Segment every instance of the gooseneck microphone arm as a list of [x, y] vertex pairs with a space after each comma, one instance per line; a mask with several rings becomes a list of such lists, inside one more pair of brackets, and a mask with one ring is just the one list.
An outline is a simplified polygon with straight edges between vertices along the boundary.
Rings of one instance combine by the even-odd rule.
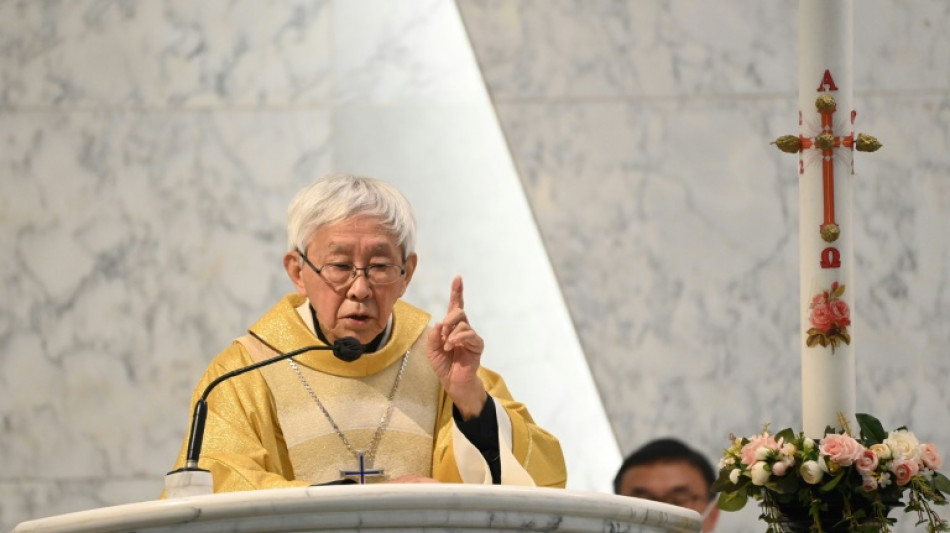
[[333, 350], [334, 355], [342, 360], [349, 362], [355, 361], [362, 355], [364, 347], [358, 340], [352, 337], [344, 337], [336, 340], [332, 346], [309, 346], [278, 355], [274, 357], [228, 372], [216, 378], [206, 387], [194, 408], [185, 465], [178, 471], [193, 471], [202, 470], [198, 466], [207, 414], [207, 398], [213, 389], [223, 381], [242, 374], [309, 351], [322, 350]]

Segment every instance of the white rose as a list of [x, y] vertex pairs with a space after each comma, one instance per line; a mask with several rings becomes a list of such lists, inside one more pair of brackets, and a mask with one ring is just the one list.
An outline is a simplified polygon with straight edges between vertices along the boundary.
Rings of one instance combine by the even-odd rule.
[[880, 462], [884, 462], [892, 457], [891, 451], [889, 447], [881, 443], [872, 445], [870, 449], [874, 452]]
[[820, 482], [824, 476], [824, 472], [819, 463], [813, 460], [810, 460], [803, 463], [800, 468], [800, 472], [801, 476], [806, 483], [814, 485]]
[[813, 450], [815, 446], [815, 442], [813, 439], [809, 438], [806, 437], [803, 441], [803, 448], [805, 451], [809, 451]]
[[755, 453], [755, 457], [756, 461], [762, 461], [766, 460], [769, 456], [772, 450], [769, 448], [764, 446], [760, 446], [762, 447], [757, 448]]
[[765, 485], [768, 481], [771, 475], [768, 464], [762, 461], [757, 461], [752, 466], [750, 470], [751, 479], [753, 484], [759, 486]]
[[888, 436], [883, 442], [891, 451], [894, 459], [902, 459], [910, 461], [918, 461], [920, 457], [920, 443], [914, 434], [905, 430], [898, 430], [896, 431], [891, 431]]
[[741, 473], [741, 471], [739, 468], [735, 468], [730, 472], [729, 476], [730, 482], [734, 484], [734, 485], [738, 485]]

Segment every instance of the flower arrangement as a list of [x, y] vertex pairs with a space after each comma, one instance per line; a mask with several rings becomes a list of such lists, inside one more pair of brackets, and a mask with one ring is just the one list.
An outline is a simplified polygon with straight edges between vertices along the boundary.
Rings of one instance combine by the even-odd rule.
[[876, 418], [867, 414], [856, 414], [862, 435], [856, 439], [846, 431], [835, 433], [830, 427], [818, 442], [788, 428], [771, 435], [767, 428], [760, 434], [745, 438], [733, 437], [731, 446], [725, 450], [719, 466], [719, 476], [712, 488], [720, 493], [718, 506], [725, 511], [740, 510], [750, 497], [758, 501], [762, 511], [760, 518], [768, 524], [767, 533], [782, 532], [789, 516], [797, 509], [807, 520], [807, 532], [824, 533], [830, 530], [853, 532], [890, 532], [896, 520], [886, 515], [891, 508], [904, 506], [906, 512], [916, 511], [918, 518], [917, 525], [926, 524], [927, 532], [950, 531], [950, 527], [936, 512], [933, 506], [947, 504], [946, 493], [950, 493], [950, 479], [937, 471], [941, 466], [941, 456], [932, 444], [920, 443], [915, 435], [903, 427], [887, 433]]

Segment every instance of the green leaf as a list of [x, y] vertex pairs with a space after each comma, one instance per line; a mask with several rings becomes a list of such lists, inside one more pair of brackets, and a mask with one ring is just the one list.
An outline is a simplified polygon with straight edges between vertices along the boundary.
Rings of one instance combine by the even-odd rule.
[[936, 489], [941, 492], [945, 493], [950, 494], [950, 480], [943, 474], [935, 471], [933, 478], [933, 484]]
[[745, 506], [748, 499], [746, 488], [742, 487], [734, 492], [725, 492], [720, 494], [716, 505], [722, 510], [731, 512], [740, 510]]
[[865, 413], [857, 413], [856, 416], [860, 429], [861, 435], [865, 442], [866, 447], [883, 442], [887, 437], [888, 433], [884, 429], [880, 421], [872, 415]]
[[770, 482], [768, 486], [776, 492], [780, 494], [794, 494], [798, 488], [799, 484], [798, 479], [794, 473], [790, 472], [782, 477], [772, 478], [775, 480]]
[[831, 295], [831, 299], [838, 299], [844, 294], [845, 290], [845, 286], [844, 284], [840, 284], [832, 293]]
[[794, 432], [791, 428], [786, 428], [775, 434], [775, 440], [784, 439], [785, 443], [793, 442], [796, 437]]
[[843, 327], [840, 331], [837, 332], [837, 335], [840, 336], [844, 343], [850, 345], [851, 338], [846, 328]]
[[821, 492], [828, 492], [840, 483], [842, 479], [844, 479], [845, 475], [847, 472], [846, 470], [842, 469], [830, 480], [819, 488]]
[[732, 490], [733, 484], [729, 478], [730, 468], [723, 468], [720, 472], [718, 477], [710, 488], [714, 492], [720, 492], [728, 490]]

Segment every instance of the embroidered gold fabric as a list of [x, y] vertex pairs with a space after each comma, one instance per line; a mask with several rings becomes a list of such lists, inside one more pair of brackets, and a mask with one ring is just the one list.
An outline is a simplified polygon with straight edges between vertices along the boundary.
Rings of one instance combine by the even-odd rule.
[[[380, 442], [375, 464], [386, 469], [387, 479], [406, 473], [433, 477], [444, 482], [462, 482], [453, 452], [451, 404], [430, 368], [423, 345], [430, 315], [400, 300], [394, 307], [393, 331], [388, 342], [380, 350], [350, 364], [339, 360], [329, 351], [312, 351], [295, 358], [316, 393], [357, 450], [372, 438], [402, 356], [412, 346], [405, 377], [396, 396], [393, 417]], [[308, 485], [339, 478], [339, 469], [354, 469], [356, 463], [285, 361], [222, 382], [208, 398], [208, 415], [200, 466], [213, 472], [215, 492]], [[227, 372], [282, 353], [321, 343], [295, 311], [305, 300], [296, 293], [285, 297], [248, 330], [252, 333], [234, 342], [213, 360], [195, 388], [191, 406], [211, 381]], [[483, 367], [478, 372], [489, 393], [506, 412], [511, 422], [511, 452], [538, 486], [565, 486], [566, 473], [558, 440], [536, 425], [523, 405], [513, 401], [501, 377]], [[182, 466], [187, 449], [187, 431], [175, 468]]]

